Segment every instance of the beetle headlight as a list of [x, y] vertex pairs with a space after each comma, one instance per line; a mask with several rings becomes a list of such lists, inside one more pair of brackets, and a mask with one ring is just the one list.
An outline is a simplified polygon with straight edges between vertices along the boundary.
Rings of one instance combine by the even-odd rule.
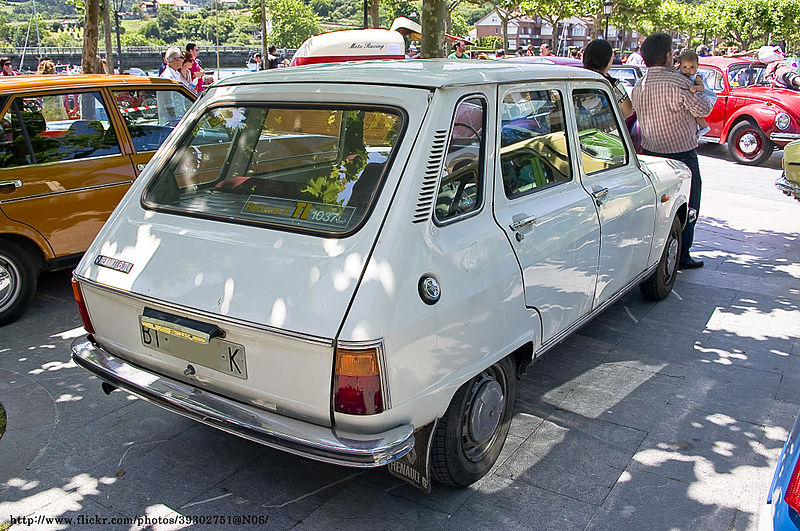
[[791, 119], [789, 115], [785, 112], [779, 112], [775, 118], [775, 126], [781, 130], [785, 130], [789, 127], [791, 123]]

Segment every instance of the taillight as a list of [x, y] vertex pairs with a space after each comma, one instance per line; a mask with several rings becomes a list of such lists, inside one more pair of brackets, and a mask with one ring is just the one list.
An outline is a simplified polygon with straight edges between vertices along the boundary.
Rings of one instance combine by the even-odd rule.
[[795, 462], [795, 466], [783, 497], [784, 501], [793, 509], [800, 514], [800, 458]]
[[92, 334], [96, 333], [92, 325], [87, 308], [83, 299], [80, 285], [76, 279], [72, 277], [72, 284], [73, 292], [84, 327], [88, 333]]
[[336, 355], [334, 383], [334, 408], [336, 412], [358, 415], [369, 415], [384, 412], [384, 399], [382, 391], [379, 358], [380, 351], [379, 347], [373, 346], [366, 348], [337, 348]]

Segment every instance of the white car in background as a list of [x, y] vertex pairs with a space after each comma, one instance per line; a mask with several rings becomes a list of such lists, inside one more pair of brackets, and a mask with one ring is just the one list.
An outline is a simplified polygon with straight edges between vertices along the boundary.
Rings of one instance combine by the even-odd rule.
[[527, 365], [638, 284], [647, 299], [666, 298], [676, 278], [681, 230], [689, 218], [689, 169], [676, 161], [636, 156], [607, 82], [592, 72], [568, 67], [470, 61], [427, 60], [311, 66], [239, 76], [215, 84], [175, 130], [112, 215], [74, 273], [75, 293], [88, 335], [72, 344], [74, 361], [103, 380], [106, 391], [118, 387], [182, 415], [263, 444], [322, 461], [357, 467], [389, 466], [391, 472], [429, 491], [431, 476], [448, 485], [467, 486], [485, 475], [496, 461], [508, 433], [518, 379]]

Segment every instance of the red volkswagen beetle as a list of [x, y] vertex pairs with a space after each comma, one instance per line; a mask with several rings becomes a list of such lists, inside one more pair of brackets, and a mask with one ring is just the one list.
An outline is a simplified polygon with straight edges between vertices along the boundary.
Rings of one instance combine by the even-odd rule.
[[784, 88], [771, 87], [764, 77], [766, 65], [752, 58], [738, 57], [702, 57], [700, 63], [699, 72], [708, 88], [716, 93], [719, 98], [707, 120], [710, 130], [703, 138], [710, 141], [727, 144], [730, 155], [737, 162], [750, 165], [758, 165], [769, 158], [776, 146], [781, 148], [793, 140], [800, 139], [800, 91]]

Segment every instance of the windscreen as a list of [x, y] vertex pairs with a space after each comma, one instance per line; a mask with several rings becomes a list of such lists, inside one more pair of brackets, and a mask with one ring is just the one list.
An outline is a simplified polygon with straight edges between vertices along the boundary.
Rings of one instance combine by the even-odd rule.
[[396, 109], [343, 107], [273, 107], [252, 105], [221, 107], [209, 109], [182, 139], [170, 160], [148, 186], [143, 199], [147, 206], [193, 215], [216, 218], [226, 222], [267, 225], [278, 228], [341, 235], [354, 231], [366, 217], [379, 191], [403, 128], [403, 114]]

